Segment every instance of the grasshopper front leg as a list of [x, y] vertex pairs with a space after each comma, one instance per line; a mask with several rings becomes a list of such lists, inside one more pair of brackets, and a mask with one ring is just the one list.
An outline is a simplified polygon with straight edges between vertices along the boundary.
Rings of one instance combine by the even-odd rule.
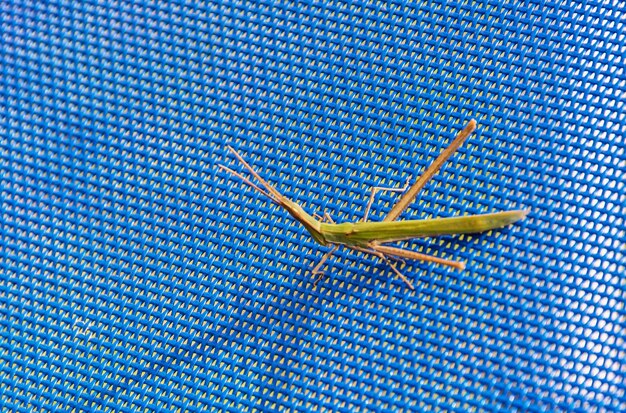
[[[312, 275], [317, 276], [314, 282], [315, 287], [320, 282], [325, 274], [321, 269], [325, 262], [336, 252], [340, 245], [336, 244], [330, 249], [332, 250], [327, 251], [317, 263], [311, 270]], [[319, 218], [322, 222], [325, 220], [331, 223], [335, 223], [331, 216], [325, 211], [324, 216]], [[317, 214], [314, 215], [318, 216]]]
[[317, 276], [314, 282], [315, 287], [322, 279], [326, 272], [320, 270], [323, 265], [337, 250], [339, 246], [338, 243], [332, 247], [332, 249], [325, 253], [315, 266], [311, 271], [312, 275]]
[[393, 192], [401, 193], [406, 191], [410, 185], [408, 179], [405, 186], [401, 188], [393, 187], [374, 187], [372, 188], [363, 218], [360, 220], [363, 222], [367, 221], [371, 207], [375, 198], [376, 193], [380, 191]]

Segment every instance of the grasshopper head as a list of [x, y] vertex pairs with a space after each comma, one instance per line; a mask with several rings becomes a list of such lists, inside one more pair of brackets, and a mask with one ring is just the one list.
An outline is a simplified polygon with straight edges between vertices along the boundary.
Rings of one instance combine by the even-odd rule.
[[321, 223], [309, 214], [298, 204], [290, 200], [283, 196], [282, 201], [277, 203], [284, 208], [297, 220], [304, 225], [315, 241], [322, 245], [326, 245], [327, 243], [321, 231]]

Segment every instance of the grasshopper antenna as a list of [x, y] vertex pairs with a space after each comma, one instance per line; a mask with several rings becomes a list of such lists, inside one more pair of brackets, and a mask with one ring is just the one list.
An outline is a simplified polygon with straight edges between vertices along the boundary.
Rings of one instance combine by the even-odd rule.
[[221, 164], [216, 165], [221, 169], [240, 179], [247, 184], [260, 193], [264, 195], [268, 198], [274, 203], [278, 204], [278, 201], [269, 193], [257, 185], [241, 174]]
[[244, 166], [262, 185], [266, 190], [276, 201], [278, 201], [285, 197], [277, 190], [266, 181], [245, 161], [241, 155], [230, 146], [226, 146], [229, 150]]
[[259, 175], [254, 168], [248, 164], [238, 152], [230, 146], [227, 146], [228, 150], [232, 153], [255, 178], [260, 182], [261, 186], [255, 184], [251, 180], [239, 173], [223, 165], [219, 164], [217, 166], [221, 169], [240, 179], [257, 191], [265, 196], [278, 205], [282, 205], [283, 203], [284, 196]]

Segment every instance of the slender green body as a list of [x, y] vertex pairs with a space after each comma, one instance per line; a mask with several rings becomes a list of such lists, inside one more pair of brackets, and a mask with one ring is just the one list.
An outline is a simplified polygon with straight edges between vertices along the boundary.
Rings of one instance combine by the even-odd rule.
[[468, 216], [422, 220], [411, 220], [391, 222], [365, 222], [334, 224], [320, 223], [320, 232], [325, 242], [349, 245], [366, 246], [372, 242], [383, 243], [422, 237], [429, 237], [445, 235], [478, 233], [503, 227], [519, 220], [527, 215], [527, 211], [519, 210]]
[[322, 245], [333, 244], [339, 244], [365, 247], [374, 242], [379, 244], [414, 238], [458, 234], [465, 234], [478, 233], [507, 226], [525, 217], [529, 211], [523, 210], [515, 210], [477, 215], [421, 220], [414, 220], [383, 222], [368, 222], [345, 223], [338, 224], [321, 222], [304, 211], [301, 206], [283, 196], [280, 203], [291, 215], [303, 224], [315, 240]]

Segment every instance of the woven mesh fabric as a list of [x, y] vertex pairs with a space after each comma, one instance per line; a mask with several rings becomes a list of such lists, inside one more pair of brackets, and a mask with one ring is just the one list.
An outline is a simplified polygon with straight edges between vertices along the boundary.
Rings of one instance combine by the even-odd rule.
[[[489, 2], [292, 2], [87, 2], [0, 1], [0, 411], [273, 411], [277, 410], [616, 411], [624, 408], [624, 189], [625, 3]], [[292, 217], [217, 168], [218, 162], [243, 171], [225, 147], [232, 144], [268, 181], [311, 212], [327, 212], [338, 222], [361, 218], [371, 186], [400, 186], [423, 169], [472, 117], [480, 126], [401, 218], [432, 218], [530, 207], [529, 218], [508, 228], [476, 236], [441, 237], [400, 243], [402, 247], [468, 263], [465, 272], [412, 261], [398, 264], [417, 289], [410, 292], [386, 265], [371, 257], [340, 249], [317, 288], [308, 269], [325, 252]], [[390, 192], [377, 197], [371, 219], [381, 219], [398, 198]]]

